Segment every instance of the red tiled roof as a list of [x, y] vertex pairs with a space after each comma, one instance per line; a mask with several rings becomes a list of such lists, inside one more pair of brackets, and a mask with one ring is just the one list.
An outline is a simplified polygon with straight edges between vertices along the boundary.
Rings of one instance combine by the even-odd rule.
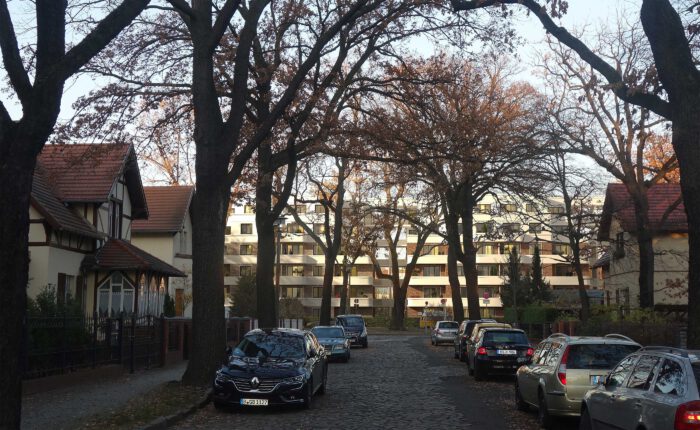
[[[652, 228], [658, 232], [688, 232], [688, 224], [685, 210], [682, 200], [670, 213], [662, 225], [662, 219], [665, 213], [677, 200], [681, 195], [680, 184], [668, 183], [654, 184], [648, 191], [649, 209], [649, 217]], [[611, 221], [613, 217], [619, 221], [624, 231], [632, 232], [636, 230], [635, 212], [632, 200], [624, 184], [618, 183], [610, 183], [607, 188], [598, 240], [609, 240], [609, 233]]]
[[107, 202], [112, 187], [119, 177], [123, 173], [127, 182], [132, 208], [132, 218], [137, 219], [148, 216], [148, 211], [143, 193], [143, 188], [134, 150], [132, 146], [127, 144], [52, 144], [44, 147], [38, 158], [38, 163], [44, 170], [46, 179], [51, 185], [56, 196], [63, 202]]
[[169, 264], [123, 240], [111, 238], [107, 241], [103, 247], [99, 249], [95, 255], [89, 255], [83, 260], [82, 267], [88, 270], [100, 269], [107, 270], [137, 270], [147, 272], [153, 272], [174, 277], [187, 277], [184, 273]]
[[152, 187], [144, 187], [144, 190], [149, 211], [149, 217], [145, 220], [135, 220], [132, 224], [132, 232], [136, 233], [159, 232], [170, 232], [174, 233], [178, 232], [181, 228], [188, 212], [194, 188], [190, 186], [156, 186]]
[[94, 226], [87, 222], [87, 220], [73, 212], [57, 199], [45, 177], [45, 173], [39, 164], [34, 173], [31, 195], [31, 200], [32, 204], [42, 215], [46, 220], [54, 229], [66, 231], [82, 235], [88, 237], [100, 239], [106, 237], [106, 235], [96, 230]]

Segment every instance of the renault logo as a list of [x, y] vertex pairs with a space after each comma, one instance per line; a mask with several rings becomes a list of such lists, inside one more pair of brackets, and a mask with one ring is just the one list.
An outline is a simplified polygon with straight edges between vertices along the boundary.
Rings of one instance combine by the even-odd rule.
[[260, 383], [259, 379], [257, 377], [254, 377], [250, 380], [250, 384], [253, 389], [257, 389], [259, 387]]

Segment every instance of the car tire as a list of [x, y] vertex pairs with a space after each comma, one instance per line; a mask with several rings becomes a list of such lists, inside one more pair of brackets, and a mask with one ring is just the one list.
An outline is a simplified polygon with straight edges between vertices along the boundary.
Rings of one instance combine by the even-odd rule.
[[313, 387], [313, 381], [314, 380], [310, 379], [307, 383], [306, 389], [306, 393], [304, 394], [303, 403], [303, 408], [306, 409], [311, 409], [313, 401], [313, 394], [314, 396]]
[[455, 359], [459, 359], [460, 357], [460, 355], [457, 348], [455, 346], [454, 351], [453, 358]]
[[319, 395], [323, 395], [326, 393], [326, 389], [328, 372], [328, 367], [326, 364], [324, 371], [322, 383], [317, 392]]
[[550, 429], [552, 426], [552, 417], [549, 413], [548, 408], [546, 403], [546, 399], [543, 392], [539, 390], [538, 399], [538, 423], [541, 429]]
[[592, 419], [588, 410], [585, 406], [582, 410], [581, 415], [579, 427], [579, 430], [592, 430], [593, 426]]
[[529, 406], [524, 400], [522, 397], [517, 380], [517, 376], [516, 378], [515, 387], [515, 401], [516, 409], [520, 411], [527, 411], [529, 410]]
[[472, 370], [474, 378], [477, 381], [481, 381], [485, 379], [485, 373], [483, 369], [482, 369], [475, 361], [473, 370]]

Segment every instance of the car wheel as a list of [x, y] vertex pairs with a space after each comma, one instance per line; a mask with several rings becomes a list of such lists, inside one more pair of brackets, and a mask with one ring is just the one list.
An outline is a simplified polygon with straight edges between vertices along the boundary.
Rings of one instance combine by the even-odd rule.
[[320, 396], [321, 395], [325, 394], [326, 390], [327, 380], [328, 366], [326, 366], [324, 370], [324, 373], [322, 383], [317, 392]]
[[310, 409], [312, 406], [313, 394], [313, 379], [308, 379], [310, 380], [307, 382], [306, 391], [303, 401], [304, 399], [303, 405], [304, 409]]
[[592, 430], [593, 426], [592, 419], [588, 410], [585, 406], [581, 413], [580, 423], [579, 426], [579, 430]]
[[550, 429], [552, 425], [552, 418], [549, 413], [544, 394], [541, 390], [538, 395], [538, 421], [540, 428], [546, 429]]
[[529, 406], [524, 400], [522, 397], [517, 380], [517, 376], [516, 378], [515, 387], [515, 403], [517, 410], [522, 411], [527, 411], [529, 410]]
[[474, 378], [477, 381], [482, 381], [485, 377], [485, 372], [475, 361], [473, 370], [472, 370]]

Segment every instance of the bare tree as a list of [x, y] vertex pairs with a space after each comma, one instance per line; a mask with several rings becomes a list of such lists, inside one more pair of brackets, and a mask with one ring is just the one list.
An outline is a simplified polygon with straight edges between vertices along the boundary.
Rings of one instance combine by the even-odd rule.
[[[26, 299], [29, 259], [28, 251], [29, 205], [33, 174], [38, 156], [52, 132], [58, 117], [65, 83], [106, 46], [145, 9], [150, 0], [126, 0], [119, 2], [105, 2], [101, 5], [108, 8], [103, 16], [93, 16], [90, 8], [78, 17], [83, 25], [70, 21], [67, 1], [41, 0], [34, 2], [35, 13], [34, 28], [20, 36], [22, 40], [32, 40], [25, 46], [20, 45], [7, 0], [0, 0], [0, 46], [3, 62], [3, 72], [9, 82], [8, 91], [13, 99], [20, 103], [23, 112], [18, 119], [13, 118], [4, 101], [0, 101], [0, 197], [2, 204], [0, 210], [0, 239], [5, 245], [0, 253], [0, 286], [3, 296], [0, 306], [0, 360], [3, 364], [0, 370], [0, 396], [3, 400], [3, 406], [0, 410], [0, 428], [19, 428], [21, 415], [21, 389], [22, 367], [20, 351], [25, 330]], [[101, 2], [78, 2], [72, 12], [78, 12], [84, 5], [100, 6]], [[79, 40], [68, 44], [66, 38], [69, 31], [76, 31]], [[79, 27], [88, 31], [80, 32]]]

